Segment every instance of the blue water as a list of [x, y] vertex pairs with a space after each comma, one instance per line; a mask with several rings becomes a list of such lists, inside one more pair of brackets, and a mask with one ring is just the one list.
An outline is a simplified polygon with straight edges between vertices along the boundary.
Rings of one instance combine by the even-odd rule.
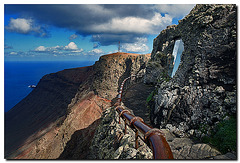
[[92, 65], [94, 64], [94, 61], [41, 61], [37, 62], [29, 61], [23, 61], [19, 62], [11, 61], [5, 61], [4, 64], [4, 112], [6, 112], [12, 108], [32, 91], [32, 88], [28, 88], [29, 85], [37, 85], [39, 81], [44, 75], [55, 72], [70, 68], [82, 67]]

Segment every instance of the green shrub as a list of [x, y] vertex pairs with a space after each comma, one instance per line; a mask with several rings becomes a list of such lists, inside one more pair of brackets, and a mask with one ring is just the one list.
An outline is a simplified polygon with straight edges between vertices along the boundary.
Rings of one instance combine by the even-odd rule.
[[217, 125], [216, 132], [212, 134], [214, 136], [210, 137], [204, 137], [202, 141], [207, 142], [211, 144], [217, 148], [217, 149], [223, 153], [227, 153], [229, 151], [236, 151], [237, 145], [237, 121], [235, 117], [230, 117], [230, 119], [229, 120], [225, 120], [221, 122]]
[[146, 102], [147, 104], [151, 101], [153, 100], [154, 92], [156, 91], [152, 91], [148, 97], [147, 96]]

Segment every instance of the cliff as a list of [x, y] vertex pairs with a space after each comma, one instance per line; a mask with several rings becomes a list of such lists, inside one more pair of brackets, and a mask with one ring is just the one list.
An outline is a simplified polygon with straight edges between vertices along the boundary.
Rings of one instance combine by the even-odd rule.
[[102, 113], [105, 109], [111, 105], [111, 100], [115, 98], [121, 79], [132, 74], [138, 73], [145, 69], [145, 66], [151, 55], [144, 55], [125, 53], [115, 53], [103, 56], [92, 66], [65, 70], [44, 76], [40, 81], [35, 89], [24, 99], [8, 112], [5, 115], [5, 158], [12, 159], [81, 159], [85, 158], [88, 152], [89, 142], [92, 138], [95, 130], [99, 124]]
[[[10, 111], [5, 114], [5, 157], [7, 157], [14, 151], [18, 148], [23, 145], [24, 141], [32, 135], [38, 132], [47, 128], [52, 124], [61, 123], [68, 112], [68, 106], [75, 95], [79, 85], [86, 80], [88, 76], [92, 74], [92, 67], [86, 67], [84, 68], [80, 68], [72, 69], [61, 71], [57, 73], [46, 75], [42, 78], [36, 88], [24, 99], [14, 107]], [[44, 132], [41, 134], [45, 134], [47, 131]]]
[[[179, 21], [179, 25], [173, 25], [168, 27], [164, 30], [155, 38], [151, 57], [146, 70], [145, 82], [156, 84], [157, 88], [152, 97], [152, 101], [148, 104], [151, 108], [151, 122], [156, 127], [167, 128], [180, 137], [184, 137], [195, 136], [202, 139], [212, 137], [219, 131], [220, 124], [227, 123], [230, 118], [236, 119], [236, 71], [237, 66], [236, 62], [237, 56], [237, 10], [236, 5], [196, 5], [188, 15], [183, 19]], [[184, 49], [181, 56], [181, 62], [175, 75], [171, 78], [169, 72], [171, 72], [173, 67], [173, 58], [172, 54], [175, 42], [179, 39], [183, 39]], [[225, 134], [229, 132], [232, 137], [227, 140], [234, 139], [236, 148], [236, 126], [223, 133]], [[229, 149], [230, 151], [235, 149]]]

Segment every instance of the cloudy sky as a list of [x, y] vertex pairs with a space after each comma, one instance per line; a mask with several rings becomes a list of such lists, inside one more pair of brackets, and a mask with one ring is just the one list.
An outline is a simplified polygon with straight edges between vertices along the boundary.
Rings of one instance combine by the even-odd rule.
[[4, 4], [4, 52], [5, 60], [77, 60], [97, 60], [101, 55], [116, 52], [118, 48], [118, 43], [120, 40], [121, 51], [144, 54], [151, 52], [153, 39], [167, 26], [173, 24], [178, 24], [178, 21], [190, 12], [194, 5], [175, 5], [159, 4], [155, 5], [125, 4], [109, 4], [105, 5], [101, 4], [92, 4], [88, 5], [80, 4], [74, 4], [70, 5], [64, 4], [35, 4], [31, 5], [23, 4], [22, 5]]

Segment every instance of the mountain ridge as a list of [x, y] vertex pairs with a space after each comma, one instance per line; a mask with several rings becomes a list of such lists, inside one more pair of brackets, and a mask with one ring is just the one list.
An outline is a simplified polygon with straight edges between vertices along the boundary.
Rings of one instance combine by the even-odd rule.
[[[92, 66], [78, 68], [68, 69], [46, 75], [40, 80], [36, 88], [25, 98], [13, 108], [5, 114], [5, 158], [26, 159], [37, 159], [58, 158], [63, 151], [67, 143], [71, 138], [72, 134], [79, 130], [87, 127], [96, 121], [94, 127], [88, 131], [93, 133], [103, 110], [111, 105], [111, 100], [116, 97], [119, 83], [123, 75], [129, 75], [137, 72], [144, 68], [150, 56], [126, 53], [114, 53], [101, 56], [97, 62]], [[132, 65], [142, 64], [142, 67], [128, 67], [129, 62]], [[69, 117], [73, 117], [73, 113], [80, 115], [73, 120]], [[44, 143], [51, 150], [44, 150]], [[64, 126], [69, 126], [69, 131], [65, 131]], [[62, 148], [60, 146], [53, 148], [57, 144], [61, 144]], [[60, 134], [64, 137], [55, 136]], [[86, 117], [84, 121], [81, 120]]]

